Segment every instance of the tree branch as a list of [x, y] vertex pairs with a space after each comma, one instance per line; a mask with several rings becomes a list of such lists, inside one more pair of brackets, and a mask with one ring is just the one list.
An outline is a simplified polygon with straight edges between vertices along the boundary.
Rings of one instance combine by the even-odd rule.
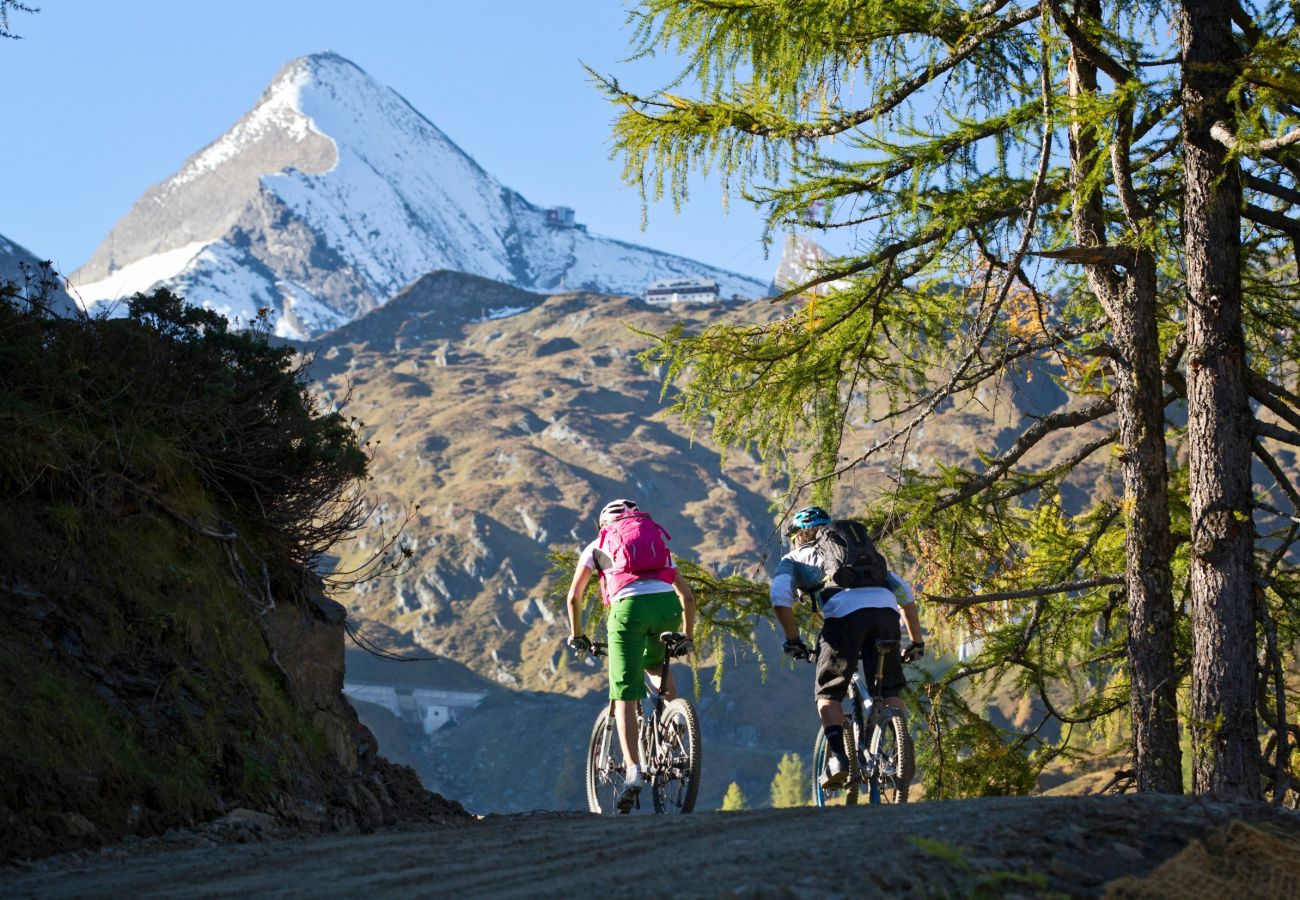
[[1268, 450], [1256, 439], [1252, 448], [1255, 455], [1265, 466], [1274, 477], [1280, 490], [1291, 502], [1296, 510], [1300, 512], [1300, 493], [1291, 482], [1288, 476]]
[[1260, 436], [1265, 437], [1294, 446], [1300, 447], [1300, 433], [1282, 428], [1267, 422], [1256, 420], [1254, 427], [1255, 433]]
[[1300, 205], [1300, 191], [1280, 185], [1266, 179], [1244, 171], [1242, 177], [1245, 185], [1254, 190], [1265, 193], [1292, 204]]
[[1032, 598], [1080, 591], [1099, 587], [1121, 585], [1125, 583], [1124, 576], [1097, 576], [1090, 579], [1016, 591], [1009, 591], [990, 594], [953, 597], [928, 594], [921, 594], [928, 601], [958, 608], [963, 608], [1001, 601]]
[[1241, 142], [1226, 123], [1220, 121], [1213, 124], [1210, 130], [1211, 136], [1232, 151], [1248, 157], [1267, 155], [1300, 142], [1300, 127], [1295, 128], [1285, 134], [1253, 143]]
[[750, 132], [765, 137], [777, 135], [783, 138], [815, 140], [837, 134], [892, 111], [919, 90], [966, 60], [988, 41], [1033, 19], [1039, 14], [1041, 4], [1034, 4], [1026, 9], [1012, 14], [971, 35], [961, 42], [952, 54], [941, 62], [913, 75], [878, 103], [822, 125], [804, 128], [792, 132], [760, 125], [753, 126]]
[[1059, 0], [1049, 0], [1052, 17], [1062, 29], [1074, 47], [1087, 59], [1118, 83], [1124, 83], [1136, 80], [1135, 75], [1091, 41], [1078, 25], [1062, 8]]
[[950, 495], [938, 501], [931, 512], [939, 512], [978, 494], [1005, 474], [1012, 465], [1049, 434], [1063, 428], [1073, 428], [1098, 419], [1115, 411], [1115, 400], [1108, 396], [1080, 408], [1051, 414], [1039, 420], [1022, 434], [1011, 447], [989, 465], [984, 473]]
[[1293, 237], [1300, 237], [1300, 223], [1279, 212], [1247, 202], [1243, 207], [1242, 216], [1261, 225], [1275, 229]]

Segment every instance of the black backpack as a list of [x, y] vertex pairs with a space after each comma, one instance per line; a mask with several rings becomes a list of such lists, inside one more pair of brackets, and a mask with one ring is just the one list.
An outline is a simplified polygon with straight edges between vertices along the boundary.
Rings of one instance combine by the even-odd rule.
[[876, 548], [865, 526], [855, 520], [835, 520], [822, 528], [816, 539], [816, 545], [827, 580], [826, 586], [844, 589], [864, 587], [889, 587], [888, 564]]

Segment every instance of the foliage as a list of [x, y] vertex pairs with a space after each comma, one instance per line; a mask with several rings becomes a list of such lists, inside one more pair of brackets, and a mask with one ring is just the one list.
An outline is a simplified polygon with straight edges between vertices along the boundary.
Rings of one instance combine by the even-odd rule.
[[39, 12], [39, 8], [29, 6], [17, 0], [0, 0], [0, 38], [21, 39], [21, 36], [10, 31], [9, 18], [10, 12], [34, 13]]
[[786, 808], [806, 806], [810, 804], [810, 789], [809, 780], [802, 758], [799, 754], [789, 753], [783, 755], [771, 784], [771, 804], [773, 808]]
[[[18, 284], [0, 284], [0, 580], [12, 614], [0, 650], [0, 679], [8, 702], [0, 706], [0, 763], [12, 777], [0, 797], [5, 817], [49, 809], [85, 814], [105, 837], [150, 833], [211, 817], [231, 805], [281, 809], [287, 798], [307, 795], [340, 774], [316, 710], [300, 710], [290, 698], [285, 670], [270, 648], [271, 604], [297, 601], [315, 580], [303, 567], [358, 520], [357, 492], [369, 460], [346, 419], [317, 409], [306, 391], [302, 363], [259, 330], [237, 334], [211, 311], [189, 308], [166, 290], [132, 299], [122, 319], [63, 317], [49, 310], [54, 275], [47, 265]], [[48, 852], [38, 827], [4, 852]]]
[[[1180, 93], [1172, 8], [1140, 0], [1035, 4], [810, 0], [746, 0], [736, 3], [646, 0], [632, 14], [635, 53], [674, 52], [686, 61], [678, 78], [664, 89], [638, 94], [609, 75], [596, 78], [618, 108], [613, 151], [645, 198], [685, 202], [690, 175], [707, 172], [766, 213], [768, 237], [790, 230], [823, 234], [843, 249], [778, 298], [789, 312], [774, 322], [667, 331], [643, 357], [661, 372], [674, 409], [725, 447], [756, 451], [770, 469], [790, 473], [785, 510], [806, 499], [829, 504], [837, 484], [874, 466], [888, 475], [861, 516], [926, 587], [928, 627], [951, 649], [976, 646], [979, 654], [936, 684], [925, 758], [947, 773], [931, 796], [1028, 790], [1036, 769], [1070, 747], [1042, 740], [1042, 722], [1023, 734], [1005, 733], [950, 699], [1011, 678], [1064, 726], [1109, 729], [1129, 714], [1129, 648], [1127, 583], [1147, 577], [1125, 547], [1142, 512], [1120, 480], [1132, 474], [1135, 449], [1122, 443], [1116, 421], [1131, 363], [1117, 349], [1134, 326], [1155, 328], [1163, 383], [1168, 484], [1148, 482], [1170, 500], [1164, 561], [1173, 595], [1172, 672], [1185, 679], [1190, 663], [1186, 578], [1190, 532], [1184, 420]], [[1290, 143], [1250, 155], [1297, 121], [1295, 9], [1268, 2], [1236, 17], [1244, 52], [1239, 87], [1242, 158], [1250, 157], [1245, 255], [1246, 327], [1257, 400], [1289, 426], [1268, 433], [1283, 444], [1300, 442], [1300, 402], [1297, 398], [1296, 223], [1285, 215], [1300, 197], [1291, 184], [1300, 172]], [[1271, 476], [1258, 484], [1262, 624], [1279, 630], [1261, 675], [1281, 697], [1271, 705], [1275, 731], [1286, 727], [1285, 652], [1300, 628], [1294, 557], [1300, 494], [1261, 439], [1255, 449]], [[913, 439], [947, 409], [975, 402], [1013, 377], [1049, 378], [1070, 396], [1065, 407], [1017, 424], [972, 466], [916, 465], [907, 453]], [[1152, 298], [1150, 320], [1136, 321], [1132, 297], [1141, 290]], [[759, 614], [742, 596], [737, 634]]]
[[720, 808], [721, 811], [736, 811], [748, 809], [749, 805], [739, 785], [735, 782], [731, 782], [724, 796], [722, 804]]
[[[264, 328], [236, 333], [218, 313], [186, 304], [165, 289], [131, 299], [123, 319], [64, 318], [54, 315], [12, 283], [0, 289], [0, 494], [9, 496], [35, 489], [51, 493], [70, 488], [102, 511], [125, 495], [140, 503], [206, 495], [216, 498], [225, 520], [257, 531], [272, 557], [306, 565], [363, 522], [367, 512], [356, 489], [367, 476], [368, 457], [350, 423], [339, 413], [320, 410], [307, 390], [306, 365], [291, 348], [271, 344]], [[202, 509], [177, 510], [193, 516]]]

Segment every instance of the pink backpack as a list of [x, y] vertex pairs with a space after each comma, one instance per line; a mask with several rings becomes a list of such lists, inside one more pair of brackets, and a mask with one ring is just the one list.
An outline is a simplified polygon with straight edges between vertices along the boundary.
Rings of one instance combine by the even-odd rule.
[[627, 585], [639, 579], [655, 579], [671, 584], [675, 581], [676, 571], [672, 565], [667, 543], [672, 537], [645, 512], [632, 512], [614, 519], [601, 528], [597, 544], [612, 560], [612, 565], [601, 571], [601, 587], [606, 606]]

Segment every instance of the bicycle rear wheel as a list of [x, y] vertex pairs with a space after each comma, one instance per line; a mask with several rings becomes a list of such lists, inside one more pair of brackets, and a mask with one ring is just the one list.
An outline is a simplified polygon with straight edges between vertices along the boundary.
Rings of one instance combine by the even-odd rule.
[[812, 795], [817, 808], [836, 804], [842, 797], [844, 805], [857, 805], [861, 776], [851, 722], [846, 720], [843, 733], [844, 747], [850, 763], [850, 779], [843, 789], [827, 790], [821, 786], [821, 775], [824, 768], [828, 751], [824, 728], [819, 728], [814, 746], [812, 768]]
[[688, 813], [692, 811], [698, 794], [701, 775], [701, 758], [702, 746], [697, 713], [691, 703], [683, 698], [677, 698], [665, 704], [659, 723], [659, 740], [654, 772], [652, 777], [654, 809], [659, 813]]
[[615, 748], [618, 742], [616, 726], [607, 708], [598, 715], [591, 734], [586, 763], [586, 789], [589, 812], [602, 815], [617, 815], [616, 800], [623, 788], [625, 776], [625, 768], [621, 759], [615, 759]]
[[912, 739], [903, 713], [890, 706], [883, 711], [872, 734], [870, 754], [875, 763], [879, 782], [881, 803], [907, 803], [910, 784], [915, 776], [915, 753]]

